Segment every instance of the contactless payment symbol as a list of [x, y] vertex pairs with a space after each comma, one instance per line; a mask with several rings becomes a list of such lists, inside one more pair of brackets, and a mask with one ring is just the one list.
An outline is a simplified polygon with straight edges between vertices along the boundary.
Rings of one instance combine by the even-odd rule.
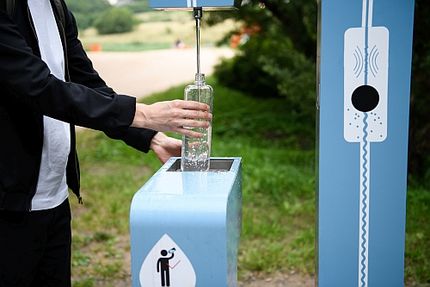
[[140, 283], [142, 287], [196, 287], [196, 277], [194, 269], [189, 259], [177, 244], [165, 233], [160, 240], [156, 243], [148, 254], [143, 263], [139, 275]]
[[369, 236], [370, 184], [371, 176], [370, 169], [371, 165], [370, 142], [383, 142], [387, 137], [388, 109], [388, 98], [389, 32], [386, 27], [372, 27], [373, 13], [373, 0], [363, 0], [362, 13], [362, 26], [346, 30], [344, 37], [344, 137], [347, 142], [360, 144], [360, 185], [359, 222], [358, 271], [358, 287], [368, 287], [368, 250]]

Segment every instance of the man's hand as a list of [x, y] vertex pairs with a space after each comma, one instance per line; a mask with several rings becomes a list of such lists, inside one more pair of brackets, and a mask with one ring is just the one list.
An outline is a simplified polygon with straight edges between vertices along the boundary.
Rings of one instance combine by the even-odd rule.
[[192, 137], [201, 137], [200, 133], [193, 131], [188, 128], [208, 128], [212, 115], [210, 112], [210, 107], [206, 104], [193, 101], [175, 100], [172, 101], [160, 102], [149, 105], [141, 104], [137, 104], [135, 116], [131, 127], [146, 128], [162, 132], [167, 131], [171, 131]]
[[162, 132], [158, 132], [153, 138], [151, 142], [150, 148], [154, 151], [158, 158], [162, 163], [165, 163], [170, 157], [175, 156], [180, 156], [181, 154], [181, 146], [182, 142], [180, 140], [172, 138], [167, 136], [163, 133]]

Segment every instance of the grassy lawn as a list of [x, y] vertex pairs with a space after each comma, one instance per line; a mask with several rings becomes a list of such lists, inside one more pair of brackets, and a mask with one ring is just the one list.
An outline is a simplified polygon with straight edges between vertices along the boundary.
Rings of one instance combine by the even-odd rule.
[[[214, 119], [213, 156], [241, 156], [243, 160], [243, 224], [239, 263], [240, 278], [256, 272], [268, 274], [277, 271], [286, 272], [291, 271], [313, 275], [315, 271], [315, 171], [314, 130], [303, 125], [295, 116], [288, 112], [283, 99], [254, 99], [221, 86], [212, 80], [215, 92]], [[120, 142], [111, 140], [99, 132], [83, 131], [78, 135], [78, 147], [81, 159], [82, 187], [85, 205], [78, 205], [73, 199], [73, 272], [74, 286], [121, 286], [114, 280], [124, 280], [129, 277], [129, 259], [128, 214], [132, 196], [161, 165], [153, 154], [142, 155]], [[408, 212], [406, 268], [406, 275], [409, 283], [430, 283], [430, 191], [418, 187], [410, 189], [408, 196]], [[145, 99], [145, 103], [182, 97], [183, 85]]]
[[[96, 30], [92, 28], [85, 30], [80, 33], [80, 38], [86, 48], [93, 44], [100, 44], [103, 51], [139, 51], [171, 48], [177, 39], [181, 39], [188, 47], [193, 47], [195, 43], [195, 24], [191, 12], [155, 11], [138, 14], [135, 16], [140, 22], [132, 32], [126, 33], [106, 35], [98, 35]], [[213, 46], [224, 37], [227, 33], [236, 28], [238, 24], [230, 20], [217, 25], [209, 27], [206, 25], [202, 25], [202, 45], [207, 46]]]

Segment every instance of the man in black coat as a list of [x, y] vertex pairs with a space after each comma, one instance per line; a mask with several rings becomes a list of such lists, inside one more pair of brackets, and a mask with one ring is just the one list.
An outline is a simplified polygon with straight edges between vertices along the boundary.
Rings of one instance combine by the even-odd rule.
[[[207, 127], [211, 118], [208, 105], [178, 100], [145, 105], [137, 103], [134, 97], [117, 94], [105, 84], [94, 69], [79, 40], [75, 19], [62, 0], [17, 0], [12, 9], [0, 9], [0, 130], [2, 135], [0, 142], [0, 287], [53, 286], [57, 287], [70, 286], [70, 209], [67, 197], [67, 189], [71, 189], [81, 201], [79, 189], [79, 168], [75, 146], [75, 125], [101, 130], [113, 139], [121, 139], [129, 145], [144, 152], [152, 149], [163, 163], [171, 156], [180, 154], [180, 141], [163, 135], [162, 131], [172, 131], [191, 136], [200, 136], [195, 131], [184, 127]], [[5, 0], [1, 0], [0, 4], [4, 6]]]

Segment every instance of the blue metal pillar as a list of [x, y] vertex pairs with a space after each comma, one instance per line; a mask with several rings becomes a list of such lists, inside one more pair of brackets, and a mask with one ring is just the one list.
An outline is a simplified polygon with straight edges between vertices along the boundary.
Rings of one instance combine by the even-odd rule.
[[318, 263], [317, 270], [319, 287], [368, 287], [395, 287], [404, 285], [404, 255], [406, 204], [407, 159], [410, 88], [414, 0], [320, 0], [319, 25], [319, 78], [318, 105], [319, 109], [318, 176]]

